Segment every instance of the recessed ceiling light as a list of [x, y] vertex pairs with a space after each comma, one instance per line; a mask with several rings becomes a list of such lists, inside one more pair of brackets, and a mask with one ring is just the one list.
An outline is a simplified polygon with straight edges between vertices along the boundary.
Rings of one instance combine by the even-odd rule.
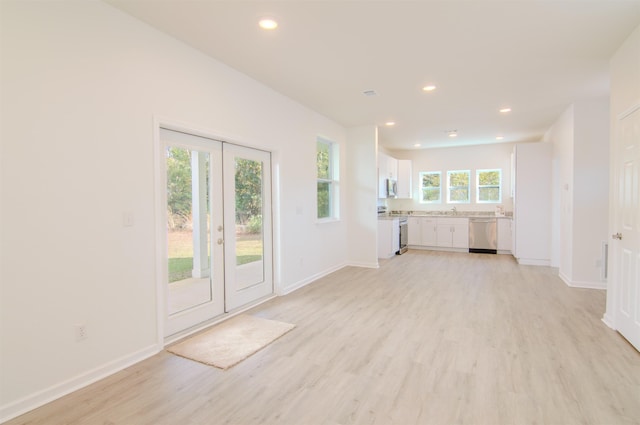
[[448, 136], [451, 138], [457, 137], [457, 131], [453, 130], [448, 132]]
[[272, 30], [277, 28], [278, 27], [278, 23], [274, 20], [270, 18], [264, 18], [259, 21], [259, 26], [263, 29], [268, 30]]
[[506, 107], [508, 108], [503, 108], [499, 110], [499, 112], [504, 113], [506, 113], [511, 112], [511, 108]]
[[387, 122], [384, 124], [387, 126], [394, 126], [395, 124], [395, 122], [391, 121]]
[[428, 85], [423, 87], [423, 91], [432, 91], [436, 89], [436, 86], [434, 85]]
[[419, 143], [417, 143], [412, 146], [416, 147], [420, 147], [422, 145]]
[[497, 135], [496, 140], [502, 140], [505, 138], [502, 136], [498, 136]]

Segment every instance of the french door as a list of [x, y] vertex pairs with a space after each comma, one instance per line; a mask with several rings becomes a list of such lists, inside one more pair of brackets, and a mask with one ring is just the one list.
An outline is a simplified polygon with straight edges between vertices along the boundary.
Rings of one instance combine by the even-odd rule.
[[163, 259], [162, 286], [166, 302], [165, 336], [172, 335], [273, 293], [272, 264], [271, 194], [270, 156], [268, 152], [242, 147], [203, 137], [161, 128], [160, 137], [162, 156], [160, 162], [163, 200], [161, 204], [167, 229], [162, 231], [166, 253]]

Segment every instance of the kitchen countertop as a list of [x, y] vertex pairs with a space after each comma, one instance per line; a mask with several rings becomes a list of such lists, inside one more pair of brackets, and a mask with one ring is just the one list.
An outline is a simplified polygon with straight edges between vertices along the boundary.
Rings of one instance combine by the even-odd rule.
[[459, 218], [482, 217], [506, 218], [511, 219], [512, 217], [512, 213], [508, 212], [503, 215], [497, 215], [493, 212], [487, 211], [455, 211], [457, 212], [449, 211], [392, 211], [392, 212], [378, 215], [378, 219], [390, 219], [402, 217], [444, 217]]

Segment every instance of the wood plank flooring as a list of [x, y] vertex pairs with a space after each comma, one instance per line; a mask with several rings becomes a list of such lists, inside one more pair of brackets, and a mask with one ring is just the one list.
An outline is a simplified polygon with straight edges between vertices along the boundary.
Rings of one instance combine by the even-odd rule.
[[164, 352], [95, 384], [20, 417], [7, 424], [297, 424], [640, 424], [640, 354], [601, 321], [605, 306], [605, 291], [569, 288], [548, 267], [518, 266], [511, 256], [412, 251], [382, 263], [380, 270], [348, 267], [291, 294], [271, 300], [248, 313], [297, 324], [297, 328], [230, 370], [223, 371]]

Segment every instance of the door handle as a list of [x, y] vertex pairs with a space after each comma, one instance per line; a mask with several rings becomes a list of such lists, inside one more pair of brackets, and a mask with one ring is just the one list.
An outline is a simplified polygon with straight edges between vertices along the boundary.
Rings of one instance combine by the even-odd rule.
[[612, 239], [622, 240], [622, 235], [621, 233], [617, 233], [612, 235]]
[[217, 241], [217, 242], [218, 245], [222, 245], [224, 242], [225, 241], [221, 238], [220, 237]]

